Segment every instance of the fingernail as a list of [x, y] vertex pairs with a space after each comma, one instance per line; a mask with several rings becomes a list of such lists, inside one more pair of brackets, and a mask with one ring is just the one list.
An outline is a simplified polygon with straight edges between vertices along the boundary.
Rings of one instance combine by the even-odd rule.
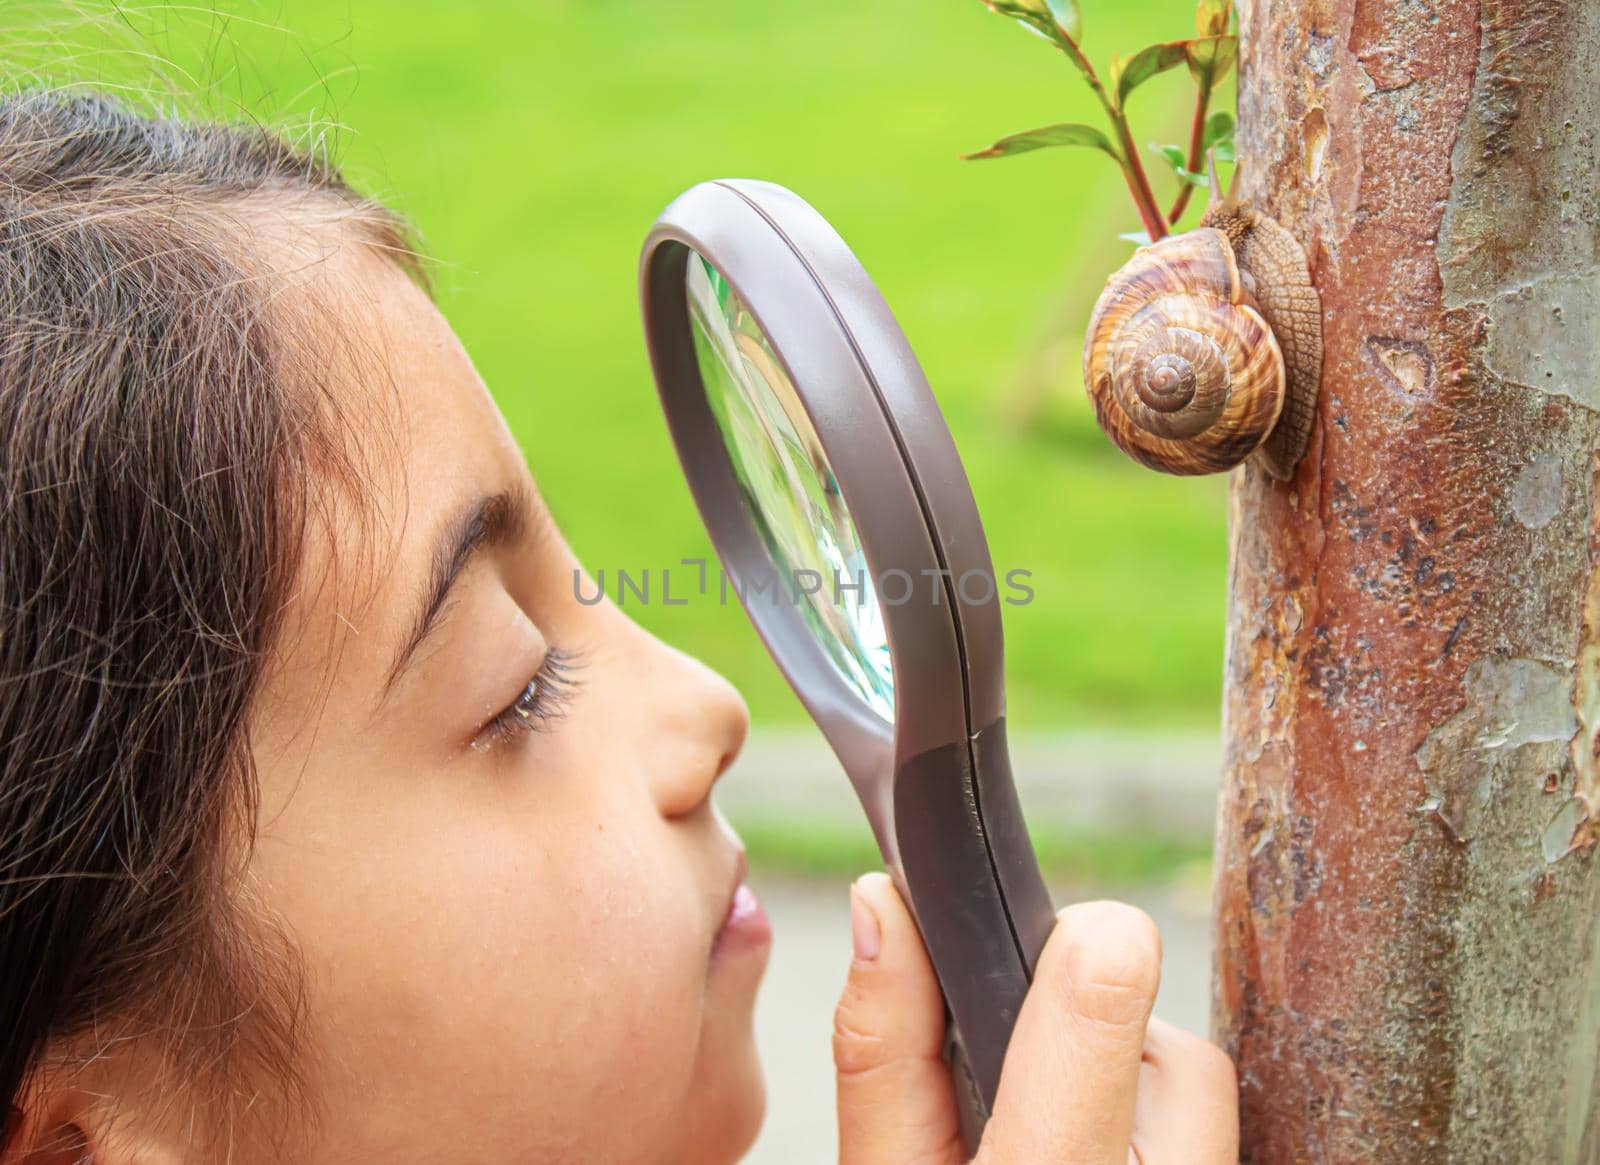
[[881, 932], [877, 916], [853, 884], [850, 889], [851, 909], [851, 926], [854, 958], [858, 961], [871, 961], [877, 958], [881, 948]]

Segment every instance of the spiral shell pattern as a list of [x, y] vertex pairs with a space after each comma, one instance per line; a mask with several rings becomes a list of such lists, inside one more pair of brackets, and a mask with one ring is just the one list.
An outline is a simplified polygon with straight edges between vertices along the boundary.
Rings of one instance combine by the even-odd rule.
[[1094, 307], [1084, 353], [1084, 377], [1100, 425], [1125, 452], [1149, 467], [1175, 474], [1213, 473], [1231, 469], [1262, 444], [1277, 422], [1285, 402], [1284, 361], [1276, 339], [1259, 312], [1247, 302], [1232, 247], [1222, 231], [1204, 227], [1143, 247], [1111, 278]]

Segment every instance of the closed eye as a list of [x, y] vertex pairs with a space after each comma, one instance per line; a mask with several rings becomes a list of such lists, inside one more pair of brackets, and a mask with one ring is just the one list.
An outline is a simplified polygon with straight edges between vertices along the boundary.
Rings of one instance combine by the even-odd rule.
[[546, 654], [538, 669], [510, 703], [483, 725], [472, 743], [472, 748], [483, 751], [509, 743], [526, 733], [547, 730], [565, 711], [569, 700], [579, 684], [576, 674], [580, 661], [574, 652], [552, 648]]

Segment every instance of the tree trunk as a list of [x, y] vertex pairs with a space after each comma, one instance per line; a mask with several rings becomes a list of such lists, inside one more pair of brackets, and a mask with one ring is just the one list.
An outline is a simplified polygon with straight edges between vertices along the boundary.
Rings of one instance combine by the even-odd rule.
[[1325, 361], [1313, 443], [1293, 482], [1275, 483], [1249, 463], [1230, 482], [1230, 597], [1224, 704], [1224, 787], [1217, 824], [1215, 1034], [1239, 1060], [1246, 1162], [1497, 1162], [1501, 1165], [1600, 1160], [1600, 1119], [1595, 1112], [1600, 1020], [1600, 500], [1600, 4], [1593, 0], [1259, 0], [1243, 6], [1238, 138], [1245, 194], [1303, 240], [1323, 304]]

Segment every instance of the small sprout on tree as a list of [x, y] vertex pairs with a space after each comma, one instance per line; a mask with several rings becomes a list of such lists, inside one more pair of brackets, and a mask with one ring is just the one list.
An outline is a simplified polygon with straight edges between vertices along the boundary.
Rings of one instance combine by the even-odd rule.
[[[1144, 227], [1143, 240], [1161, 239], [1182, 215], [1194, 186], [1207, 184], [1199, 169], [1208, 149], [1221, 159], [1232, 162], [1232, 117], [1225, 113], [1207, 114], [1211, 96], [1237, 59], [1237, 37], [1228, 33], [1233, 0], [1199, 0], [1196, 13], [1196, 38], [1155, 44], [1127, 57], [1113, 57], [1105, 85], [1081, 49], [1082, 19], [1076, 0], [981, 0], [992, 11], [1010, 17], [1063, 53], [1083, 76], [1103, 108], [1112, 131], [1111, 136], [1083, 123], [1059, 123], [1005, 136], [985, 149], [962, 155], [967, 160], [1003, 157], [1054, 146], [1078, 146], [1101, 150], [1118, 163]], [[1126, 102], [1138, 85], [1184, 63], [1197, 87], [1190, 139], [1187, 147], [1153, 146], [1168, 163], [1179, 181], [1179, 191], [1168, 212], [1161, 212], [1133, 139], [1126, 112]]]

